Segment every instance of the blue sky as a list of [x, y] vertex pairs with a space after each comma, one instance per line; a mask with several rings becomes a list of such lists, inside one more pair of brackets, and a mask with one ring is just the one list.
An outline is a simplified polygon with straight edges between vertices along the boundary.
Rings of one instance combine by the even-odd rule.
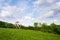
[[57, 24], [60, 24], [60, 0], [0, 0], [0, 21], [7, 21], [5, 22], [15, 23], [17, 21], [21, 22], [20, 23], [20, 24], [28, 26], [29, 25], [33, 25], [34, 22], [37, 22], [51, 24], [53, 22]]

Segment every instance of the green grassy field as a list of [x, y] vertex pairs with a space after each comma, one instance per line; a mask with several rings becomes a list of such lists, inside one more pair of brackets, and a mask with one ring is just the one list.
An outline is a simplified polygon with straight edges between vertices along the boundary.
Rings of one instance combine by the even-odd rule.
[[45, 33], [38, 31], [27, 30], [19, 29], [14, 29], [4, 28], [0, 28], [0, 40], [60, 40], [60, 35], [53, 34], [49, 33]]

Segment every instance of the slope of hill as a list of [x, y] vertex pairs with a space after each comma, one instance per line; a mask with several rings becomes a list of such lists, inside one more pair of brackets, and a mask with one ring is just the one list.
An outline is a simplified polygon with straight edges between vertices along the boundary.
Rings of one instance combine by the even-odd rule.
[[38, 31], [27, 30], [19, 29], [14, 29], [4, 28], [0, 28], [0, 40], [60, 40], [60, 35], [53, 34], [49, 33], [46, 33]]

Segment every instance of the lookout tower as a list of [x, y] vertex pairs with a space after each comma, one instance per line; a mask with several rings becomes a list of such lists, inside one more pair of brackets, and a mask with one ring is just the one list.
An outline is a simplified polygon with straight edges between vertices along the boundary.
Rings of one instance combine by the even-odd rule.
[[17, 21], [15, 22], [16, 28], [20, 29], [19, 28], [19, 21]]

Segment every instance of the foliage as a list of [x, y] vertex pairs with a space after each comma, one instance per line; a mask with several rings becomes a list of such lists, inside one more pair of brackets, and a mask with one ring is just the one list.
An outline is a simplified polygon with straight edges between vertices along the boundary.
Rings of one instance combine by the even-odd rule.
[[3, 28], [15, 28], [15, 25], [14, 24], [1, 21], [0, 22], [0, 27]]
[[38, 23], [36, 21], [34, 24], [34, 30], [38, 30]]
[[[27, 27], [23, 25], [19, 25], [20, 29], [31, 30], [35, 30], [45, 32], [51, 33], [60, 34], [60, 25], [56, 25], [55, 23], [51, 23], [50, 25], [45, 24], [47, 23], [40, 24], [42, 26], [37, 25], [39, 24], [38, 22], [34, 22], [34, 26], [27, 26]], [[0, 28], [16, 28], [15, 24], [5, 22], [1, 21], [0, 22]]]

